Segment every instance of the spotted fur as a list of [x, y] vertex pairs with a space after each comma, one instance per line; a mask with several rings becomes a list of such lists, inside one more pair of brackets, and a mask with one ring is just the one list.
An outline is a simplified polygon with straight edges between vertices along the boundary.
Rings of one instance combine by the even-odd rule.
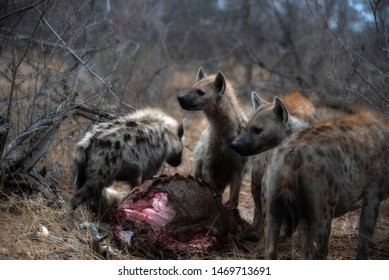
[[370, 112], [364, 112], [354, 116], [331, 122], [319, 124], [295, 133], [279, 146], [273, 154], [265, 174], [263, 187], [264, 193], [265, 245], [265, 253], [267, 258], [277, 258], [277, 244], [281, 224], [284, 219], [291, 221], [295, 229], [301, 219], [305, 222], [306, 239], [304, 247], [304, 257], [308, 259], [321, 259], [327, 257], [331, 227], [332, 218], [338, 217], [354, 209], [362, 203], [362, 209], [359, 224], [357, 259], [366, 259], [368, 255], [368, 247], [378, 215], [381, 201], [386, 198], [389, 193], [389, 167], [388, 163], [389, 153], [389, 128], [387, 123]]
[[173, 166], [178, 166], [181, 162], [183, 147], [183, 124], [178, 124], [175, 119], [158, 109], [146, 108], [104, 123], [97, 124], [82, 138], [76, 146], [74, 161], [75, 183], [76, 193], [71, 201], [70, 210], [70, 217], [72, 217], [75, 210], [79, 204], [94, 199], [95, 205], [100, 199], [102, 190], [111, 185], [114, 180], [126, 181], [133, 187], [149, 179], [159, 171], [164, 161]]

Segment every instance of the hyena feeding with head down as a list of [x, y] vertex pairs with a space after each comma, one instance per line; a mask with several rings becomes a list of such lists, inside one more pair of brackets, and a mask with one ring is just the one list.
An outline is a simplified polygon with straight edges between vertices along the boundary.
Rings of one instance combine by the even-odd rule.
[[278, 145], [293, 133], [301, 129], [312, 126], [317, 120], [316, 113], [313, 104], [303, 96], [297, 92], [282, 96], [281, 98], [275, 97], [273, 103], [265, 101], [254, 92], [252, 92], [252, 99], [255, 111], [248, 121], [244, 130], [231, 144], [232, 149], [243, 156], [257, 155], [251, 158], [252, 164], [252, 180], [251, 189], [255, 205], [253, 224], [254, 229], [259, 230], [261, 223], [262, 210], [261, 195], [262, 178], [272, 154], [272, 149]]
[[178, 101], [183, 109], [191, 111], [203, 111], [209, 121], [209, 125], [201, 136], [195, 149], [195, 176], [214, 184], [220, 193], [223, 193], [227, 185], [230, 184], [230, 194], [229, 199], [234, 205], [238, 204], [239, 195], [246, 159], [237, 154], [230, 148], [230, 144], [235, 137], [242, 131], [246, 122], [246, 118], [239, 105], [233, 89], [220, 71], [215, 75], [206, 76], [204, 70], [200, 66], [197, 76], [197, 82], [189, 92], [178, 96]]
[[183, 123], [179, 124], [175, 119], [158, 109], [147, 108], [118, 118], [108, 122], [95, 125], [81, 140], [76, 146], [75, 155], [75, 169], [76, 177], [75, 182], [76, 192], [71, 201], [69, 217], [71, 220], [75, 210], [79, 204], [93, 199], [97, 208], [103, 188], [110, 186], [114, 180], [126, 181], [133, 187], [149, 179], [159, 171], [164, 161], [173, 166], [178, 166], [181, 162], [183, 147], [183, 139], [184, 130]]
[[308, 259], [318, 259], [327, 258], [332, 219], [340, 216], [354, 209], [362, 202], [362, 207], [359, 224], [357, 259], [367, 259], [369, 242], [372, 236], [382, 200], [386, 198], [389, 193], [389, 167], [388, 163], [389, 155], [389, 128], [387, 122], [379, 119], [371, 113], [366, 112], [341, 120], [319, 124], [311, 128], [302, 130], [294, 134], [278, 147], [272, 157], [265, 174], [264, 181], [264, 204], [266, 208], [264, 212], [265, 226], [265, 253], [267, 258], [277, 258], [277, 244], [281, 223], [285, 219], [296, 228], [300, 219], [306, 221], [306, 239], [304, 247], [304, 256]]

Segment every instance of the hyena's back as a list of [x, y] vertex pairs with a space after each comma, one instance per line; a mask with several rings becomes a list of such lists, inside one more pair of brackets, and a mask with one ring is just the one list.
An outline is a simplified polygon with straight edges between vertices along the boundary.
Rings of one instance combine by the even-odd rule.
[[134, 187], [145, 180], [149, 179], [159, 171], [164, 161], [173, 166], [178, 166], [181, 162], [183, 146], [182, 140], [184, 127], [173, 118], [156, 108], [145, 108], [134, 113], [123, 116], [106, 123], [95, 125], [81, 140], [76, 146], [75, 159], [75, 180], [76, 192], [70, 203], [69, 219], [69, 226], [75, 210], [79, 204], [93, 199], [96, 207], [100, 204], [100, 199], [103, 189], [111, 185], [114, 180], [125, 181]]
[[270, 258], [277, 257], [276, 249], [279, 229], [283, 218], [291, 219], [295, 227], [300, 219], [304, 219], [308, 224], [307, 238], [305, 248], [305, 258], [325, 258], [328, 253], [328, 246], [332, 218], [340, 216], [354, 209], [358, 202], [363, 201], [362, 213], [360, 219], [358, 249], [357, 258], [367, 258], [368, 244], [374, 229], [379, 210], [380, 203], [389, 193], [389, 169], [387, 162], [389, 155], [389, 133], [388, 126], [369, 113], [363, 113], [344, 120], [316, 125], [312, 128], [303, 130], [293, 135], [277, 149], [270, 162], [264, 180], [266, 208], [265, 213], [266, 255]]

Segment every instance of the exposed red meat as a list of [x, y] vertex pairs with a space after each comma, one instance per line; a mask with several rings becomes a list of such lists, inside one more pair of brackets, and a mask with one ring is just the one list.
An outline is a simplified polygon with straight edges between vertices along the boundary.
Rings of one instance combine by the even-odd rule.
[[[144, 183], [132, 191], [118, 206], [112, 213], [112, 227], [116, 237], [121, 243], [135, 250], [149, 248], [155, 245], [159, 250], [168, 249], [172, 250], [206, 249], [225, 242], [229, 236], [247, 236], [246, 232], [250, 230], [249, 224], [240, 217], [237, 209], [230, 204], [223, 205], [221, 197], [213, 187], [201, 180], [193, 177], [176, 174], [172, 176], [162, 175]], [[130, 242], [129, 237], [130, 231], [133, 235]]]

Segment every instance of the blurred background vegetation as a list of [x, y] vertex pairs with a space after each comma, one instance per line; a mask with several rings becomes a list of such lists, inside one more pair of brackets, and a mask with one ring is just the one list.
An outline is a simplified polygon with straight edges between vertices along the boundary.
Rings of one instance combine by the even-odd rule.
[[[38, 118], [49, 106], [54, 106], [70, 93], [78, 92], [87, 102], [117, 110], [124, 106], [117, 100], [135, 107], [150, 105], [168, 106], [167, 102], [176, 102], [170, 97], [193, 83], [196, 71], [200, 65], [210, 72], [222, 71], [230, 79], [234, 81], [239, 93], [249, 96], [251, 90], [279, 94], [297, 89], [308, 93], [312, 91], [331, 106], [344, 106], [361, 99], [383, 112], [389, 112], [389, 0], [350, 0], [346, 1], [326, 0], [286, 0], [282, 1], [264, 0], [184, 0], [88, 0], [84, 1], [26, 0], [5, 0], [0, 2], [0, 71], [1, 113], [7, 112], [11, 90], [13, 101], [24, 97], [45, 102], [35, 102], [36, 106], [29, 111], [30, 118]], [[43, 103], [46, 108], [37, 108]]]

